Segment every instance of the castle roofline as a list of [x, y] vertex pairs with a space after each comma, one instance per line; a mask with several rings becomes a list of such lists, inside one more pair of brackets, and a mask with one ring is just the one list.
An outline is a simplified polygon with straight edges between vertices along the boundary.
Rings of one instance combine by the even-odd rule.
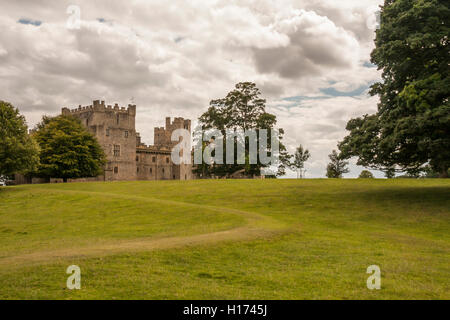
[[172, 150], [170, 148], [153, 145], [148, 145], [142, 144], [138, 146], [137, 145], [136, 151], [139, 152], [159, 153], [165, 153], [170, 154]]
[[114, 106], [110, 105], [105, 105], [105, 101], [94, 100], [92, 105], [87, 106], [83, 106], [79, 105], [78, 108], [72, 108], [72, 109], [65, 107], [62, 108], [62, 114], [77, 114], [94, 111], [101, 112], [112, 111], [122, 113], [128, 113], [134, 115], [136, 114], [136, 105], [128, 104], [128, 108], [120, 107], [116, 102]]

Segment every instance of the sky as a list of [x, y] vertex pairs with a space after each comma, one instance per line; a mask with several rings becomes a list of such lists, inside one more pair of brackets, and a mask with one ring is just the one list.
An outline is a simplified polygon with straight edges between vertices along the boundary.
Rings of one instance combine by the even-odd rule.
[[[93, 100], [105, 100], [107, 104], [119, 103], [122, 107], [132, 103], [137, 105], [136, 127], [147, 144], [153, 143], [153, 127], [164, 125], [165, 116], [189, 118], [194, 122], [208, 107], [211, 100], [225, 97], [238, 82], [254, 81], [267, 101], [267, 111], [277, 116], [277, 126], [285, 131], [284, 143], [292, 154], [300, 143], [310, 151], [311, 157], [306, 164], [306, 178], [324, 178], [329, 155], [346, 134], [345, 125], [350, 118], [376, 112], [378, 97], [368, 96], [369, 85], [380, 80], [380, 71], [370, 63], [370, 53], [374, 47], [377, 9], [382, 0], [226, 0], [136, 0], [132, 1], [112, 0], [93, 1], [29, 0], [12, 1], [0, 0], [0, 99], [12, 103], [25, 115], [29, 127], [33, 127], [44, 115], [58, 115], [63, 107], [75, 108], [79, 105], [91, 105]], [[345, 177], [357, 177], [363, 168], [355, 165], [356, 160], [352, 158], [349, 172]], [[289, 171], [287, 177], [295, 177], [295, 173]], [[379, 172], [373, 172], [378, 178], [384, 175]]]

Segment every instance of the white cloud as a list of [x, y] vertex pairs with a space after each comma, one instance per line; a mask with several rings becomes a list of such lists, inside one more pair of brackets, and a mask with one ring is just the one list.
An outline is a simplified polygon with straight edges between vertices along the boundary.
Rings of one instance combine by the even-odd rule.
[[[204, 1], [197, 0], [147, 1], [76, 1], [82, 11], [80, 29], [66, 29], [68, 3], [45, 0], [39, 2], [31, 0], [14, 1], [0, 0], [1, 8], [0, 22], [0, 99], [12, 102], [25, 114], [31, 127], [39, 120], [42, 114], [57, 114], [63, 106], [89, 105], [93, 99], [102, 99], [110, 103], [128, 104], [132, 96], [138, 107], [137, 126], [146, 142], [151, 142], [153, 127], [162, 125], [165, 116], [181, 116], [195, 120], [206, 109], [210, 100], [224, 96], [238, 81], [255, 81], [268, 101], [269, 110], [275, 113], [286, 132], [286, 141], [291, 150], [299, 143], [306, 145], [312, 152], [308, 176], [323, 176], [328, 155], [345, 133], [345, 123], [351, 117], [375, 111], [377, 99], [365, 96], [355, 97], [324, 97], [321, 89], [330, 87], [347, 93], [379, 79], [379, 71], [364, 66], [373, 47], [373, 30], [367, 29], [367, 20], [373, 7], [383, 1], [267, 0]], [[43, 22], [39, 25], [18, 23], [20, 19]], [[290, 101], [282, 99], [294, 96], [309, 97]]]

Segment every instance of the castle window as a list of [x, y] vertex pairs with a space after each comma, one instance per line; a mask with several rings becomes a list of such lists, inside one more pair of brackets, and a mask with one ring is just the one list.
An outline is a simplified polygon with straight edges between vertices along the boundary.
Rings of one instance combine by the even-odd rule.
[[114, 145], [113, 153], [115, 157], [119, 157], [120, 155], [120, 145]]
[[162, 173], [164, 173], [164, 168], [162, 168]]
[[114, 174], [117, 174], [118, 172], [118, 166], [114, 167]]
[[119, 123], [119, 114], [117, 114], [116, 117], [116, 122], [118, 126]]
[[137, 173], [139, 173], [139, 167], [137, 167]]
[[139, 156], [136, 156], [136, 162], [140, 161], [139, 160]]
[[152, 162], [156, 162], [156, 157], [153, 156], [152, 158]]
[[124, 132], [125, 138], [128, 138], [129, 134], [129, 132], [127, 131]]
[[106, 136], [110, 136], [110, 130], [108, 127], [106, 130]]
[[166, 157], [166, 163], [169, 163], [169, 157]]
[[152, 168], [150, 168], [150, 172], [152, 175]]

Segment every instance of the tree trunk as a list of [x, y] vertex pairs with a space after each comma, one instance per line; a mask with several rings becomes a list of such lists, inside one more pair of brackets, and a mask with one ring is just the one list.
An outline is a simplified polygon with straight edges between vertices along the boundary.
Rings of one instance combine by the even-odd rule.
[[439, 178], [449, 178], [448, 172], [448, 168], [443, 168], [439, 176]]

